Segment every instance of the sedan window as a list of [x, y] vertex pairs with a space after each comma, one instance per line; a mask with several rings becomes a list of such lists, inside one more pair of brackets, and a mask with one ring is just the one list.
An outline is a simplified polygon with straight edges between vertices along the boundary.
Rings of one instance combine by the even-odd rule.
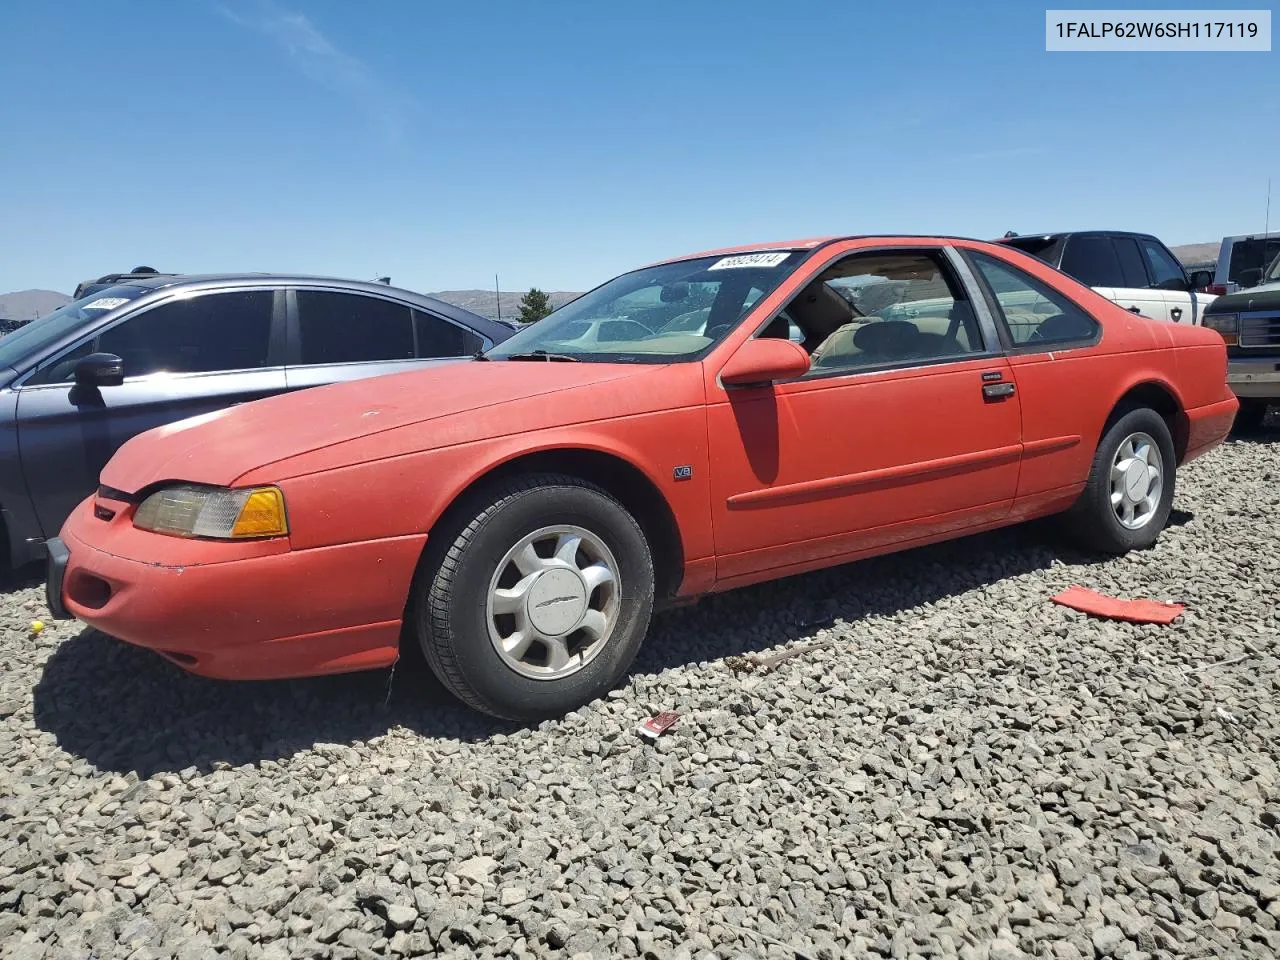
[[470, 356], [479, 351], [484, 345], [482, 338], [474, 331], [415, 309], [413, 315], [417, 347], [416, 356], [422, 359]]
[[826, 270], [798, 294], [763, 332], [763, 336], [801, 340], [811, 354], [811, 375], [866, 368], [927, 363], [985, 352], [976, 316], [962, 289], [933, 254], [876, 252], [850, 255]]
[[1020, 269], [989, 255], [971, 251], [969, 255], [994, 295], [1015, 345], [1029, 348], [1092, 340], [1098, 332], [1098, 322], [1064, 296]]
[[299, 317], [300, 361], [303, 365], [407, 360], [414, 358], [414, 338], [410, 307], [386, 300], [357, 294], [311, 290], [297, 290], [296, 298]]

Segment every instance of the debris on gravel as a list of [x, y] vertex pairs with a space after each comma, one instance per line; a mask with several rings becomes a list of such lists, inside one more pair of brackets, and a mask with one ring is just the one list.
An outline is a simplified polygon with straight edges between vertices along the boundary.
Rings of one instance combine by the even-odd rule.
[[[0, 954], [34, 958], [462, 957], [907, 958], [1275, 957], [1280, 951], [1280, 613], [1280, 434], [1234, 441], [1180, 472], [1173, 524], [1152, 550], [1103, 561], [1061, 548], [1043, 526], [1014, 529], [736, 592], [658, 617], [632, 674], [618, 691], [564, 718], [525, 728], [491, 721], [454, 703], [411, 656], [393, 672], [279, 683], [223, 683], [192, 678], [154, 656], [68, 623], [46, 621], [41, 584], [16, 584], [0, 600]], [[1168, 627], [1100, 620], [1046, 601], [1073, 583], [1118, 596], [1158, 597], [1187, 607]], [[640, 721], [672, 709], [682, 721], [657, 741], [632, 735]]]

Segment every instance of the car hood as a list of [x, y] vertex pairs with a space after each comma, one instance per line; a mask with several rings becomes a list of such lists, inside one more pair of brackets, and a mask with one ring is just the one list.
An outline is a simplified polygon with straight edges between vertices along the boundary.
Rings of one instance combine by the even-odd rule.
[[177, 480], [226, 486], [251, 470], [324, 448], [391, 430], [556, 393], [585, 390], [602, 383], [640, 376], [654, 366], [530, 361], [492, 361], [459, 363], [305, 389], [213, 412], [152, 429], [127, 441], [101, 472], [101, 484], [131, 494], [159, 482]]
[[1231, 313], [1248, 310], [1280, 309], [1280, 281], [1273, 281], [1216, 298], [1206, 310], [1207, 314]]

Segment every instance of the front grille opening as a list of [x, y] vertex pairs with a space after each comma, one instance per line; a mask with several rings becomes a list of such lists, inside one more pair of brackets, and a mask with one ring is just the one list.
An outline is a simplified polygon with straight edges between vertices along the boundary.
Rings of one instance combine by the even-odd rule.
[[72, 578], [71, 582], [67, 586], [67, 593], [74, 602], [89, 609], [99, 609], [105, 606], [112, 596], [111, 586], [104, 580], [90, 574], [80, 573]]

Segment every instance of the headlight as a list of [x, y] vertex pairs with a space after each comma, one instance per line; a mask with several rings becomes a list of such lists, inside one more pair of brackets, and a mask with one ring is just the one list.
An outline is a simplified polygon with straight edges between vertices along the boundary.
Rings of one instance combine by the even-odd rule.
[[288, 528], [283, 495], [278, 488], [269, 486], [232, 489], [183, 484], [164, 488], [148, 496], [137, 508], [133, 520], [135, 527], [166, 535], [195, 538], [236, 539], [266, 538], [287, 535]]
[[1238, 344], [1239, 314], [1222, 314], [1204, 314], [1202, 322], [1204, 327], [1215, 330], [1221, 334], [1225, 342], [1229, 345]]

